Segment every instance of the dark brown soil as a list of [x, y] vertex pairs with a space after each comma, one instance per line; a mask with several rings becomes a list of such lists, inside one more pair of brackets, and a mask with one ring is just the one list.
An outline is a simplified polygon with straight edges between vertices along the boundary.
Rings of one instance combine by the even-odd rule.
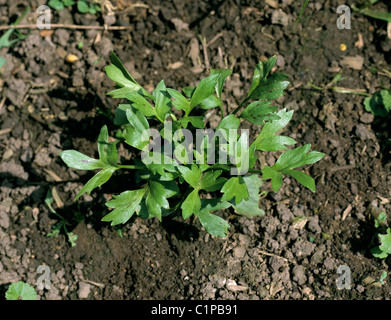
[[[328, 85], [340, 69], [343, 77], [338, 86], [374, 92], [382, 87], [390, 87], [390, 78], [381, 70], [390, 69], [390, 41], [387, 37], [387, 24], [353, 13], [352, 30], [339, 30], [336, 25], [338, 5], [346, 2], [330, 0], [311, 2], [296, 30], [293, 25], [300, 11], [301, 1], [255, 1], [247, 0], [197, 1], [177, 0], [169, 1], [145, 0], [146, 7], [132, 7], [130, 0], [112, 1], [118, 7], [113, 16], [80, 14], [75, 10], [53, 11], [52, 23], [130, 26], [127, 31], [110, 31], [57, 29], [46, 34], [36, 30], [20, 31], [28, 36], [10, 48], [0, 49], [0, 55], [8, 59], [0, 75], [0, 298], [12, 282], [23, 280], [35, 285], [39, 276], [36, 271], [39, 265], [48, 265], [51, 271], [51, 289], [38, 291], [40, 299], [296, 299], [390, 299], [390, 287], [388, 276], [382, 285], [378, 280], [383, 271], [389, 273], [389, 259], [375, 259], [369, 251], [377, 242], [373, 214], [391, 210], [390, 121], [375, 119], [365, 112], [362, 96], [314, 90], [307, 84]], [[263, 57], [278, 56], [278, 70], [292, 77], [288, 93], [278, 101], [282, 106], [296, 111], [285, 133], [298, 141], [299, 145], [311, 143], [314, 150], [326, 153], [326, 158], [307, 170], [316, 178], [318, 192], [314, 194], [287, 178], [281, 191], [274, 195], [268, 183], [262, 187], [269, 195], [261, 202], [266, 214], [262, 218], [249, 219], [238, 216], [229, 210], [219, 212], [232, 224], [227, 239], [216, 239], [209, 236], [197, 221], [167, 218], [163, 221], [133, 219], [119, 230], [99, 221], [108, 211], [104, 204], [111, 195], [133, 187], [134, 177], [129, 173], [115, 175], [113, 180], [76, 203], [72, 199], [92, 174], [68, 169], [58, 156], [61, 151], [72, 148], [91, 156], [97, 156], [96, 140], [103, 123], [113, 131], [112, 114], [119, 102], [105, 95], [114, 85], [104, 74], [110, 50], [114, 50], [139, 82], [147, 88], [164, 79], [167, 86], [177, 89], [195, 83], [207, 74], [205, 64], [208, 60], [212, 68], [233, 67], [233, 74], [227, 82], [225, 101], [234, 110], [249, 86], [254, 66]], [[70, 221], [69, 230], [79, 237], [72, 248], [63, 232], [57, 238], [47, 236], [59, 219], [50, 212], [44, 200], [49, 189], [55, 187], [65, 205], [54, 209]], [[39, 2], [18, 0], [12, 2], [0, 0], [0, 24], [11, 24], [28, 3], [34, 14]], [[352, 279], [351, 289], [337, 289], [338, 267], [343, 265], [350, 267]], [[340, 62], [347, 56], [361, 56], [365, 61], [356, 71]], [[74, 63], [67, 62], [65, 58], [70, 52], [80, 59]], [[205, 55], [199, 37], [205, 37], [209, 44]], [[23, 23], [35, 23], [36, 15], [29, 14]], [[306, 223], [299, 226], [296, 217], [305, 217]], [[277, 155], [268, 155], [266, 161], [273, 163]], [[364, 47], [356, 45], [361, 34]], [[212, 122], [219, 114], [211, 113], [209, 118]], [[347, 50], [341, 51], [340, 44], [346, 44]], [[380, 2], [378, 9], [387, 10]]]

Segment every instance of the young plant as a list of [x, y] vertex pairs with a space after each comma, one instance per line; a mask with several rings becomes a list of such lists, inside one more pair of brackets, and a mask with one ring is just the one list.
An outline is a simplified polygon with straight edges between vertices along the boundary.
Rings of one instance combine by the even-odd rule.
[[[211, 212], [232, 207], [237, 214], [250, 217], [263, 215], [264, 211], [259, 208], [259, 189], [265, 180], [270, 180], [274, 193], [281, 188], [284, 174], [294, 178], [305, 187], [315, 192], [315, 183], [313, 178], [297, 168], [314, 163], [325, 157], [323, 153], [310, 150], [311, 144], [288, 150], [296, 141], [289, 137], [276, 134], [288, 124], [293, 115], [293, 111], [279, 110], [270, 102], [281, 97], [289, 84], [287, 75], [280, 73], [270, 73], [276, 62], [275, 56], [256, 65], [251, 85], [243, 102], [232, 112], [227, 114], [222, 97], [222, 91], [226, 79], [233, 71], [228, 69], [212, 69], [209, 76], [201, 80], [197, 87], [186, 86], [181, 92], [166, 87], [163, 79], [150, 94], [129, 73], [116, 55], [111, 53], [112, 64], [106, 67], [107, 76], [116, 83], [117, 88], [107, 94], [113, 97], [128, 100], [116, 109], [114, 123], [122, 127], [115, 133], [116, 140], [110, 138], [107, 126], [102, 126], [98, 139], [98, 160], [74, 150], [63, 151], [60, 156], [69, 167], [81, 170], [99, 170], [82, 188], [75, 199], [106, 183], [115, 172], [122, 169], [136, 170], [138, 184], [123, 181], [131, 188], [110, 199], [105, 205], [113, 210], [101, 219], [115, 225], [124, 224], [135, 214], [142, 218], [156, 218], [161, 221], [165, 216], [180, 213], [185, 220], [195, 216], [210, 234], [217, 237], [225, 237], [230, 224]], [[139, 157], [131, 164], [118, 164], [117, 143], [129, 145]], [[259, 151], [268, 152], [284, 151], [273, 166], [264, 165], [261, 171], [253, 168], [257, 165]], [[219, 107], [221, 118], [217, 128], [207, 128], [202, 111]], [[262, 127], [260, 134], [251, 142], [247, 131], [238, 129], [242, 120]]]
[[79, 1], [69, 0], [49, 0], [48, 5], [52, 8], [56, 10], [61, 10], [65, 8], [66, 7], [70, 7], [74, 5], [75, 4], [77, 4], [77, 8], [80, 13], [84, 13], [95, 14], [101, 11], [101, 7], [98, 1], [78, 0]]
[[391, 110], [391, 90], [384, 89], [378, 91], [373, 95], [364, 99], [364, 105], [367, 112], [371, 112], [373, 115], [383, 117], [387, 117], [389, 114]]
[[[374, 257], [383, 259], [388, 257], [389, 254], [391, 254], [391, 229], [387, 227], [386, 234], [384, 234], [376, 233], [380, 243], [380, 245], [375, 247], [371, 249], [371, 253], [372, 253]], [[380, 227], [386, 223], [387, 217], [386, 213], [385, 212], [381, 212], [377, 218], [375, 220], [375, 228], [379, 229]]]
[[[71, 226], [71, 223], [61, 215], [54, 209], [52, 205], [54, 196], [58, 193], [54, 187], [53, 192], [49, 189], [45, 198], [45, 202], [51, 212], [61, 220], [53, 226], [51, 232], [47, 234], [47, 237], [53, 237], [57, 238], [62, 229], [67, 236], [68, 240], [72, 247], [75, 247], [78, 236], [72, 232], [69, 232], [67, 226]], [[74, 212], [73, 220], [77, 223], [82, 220], [81, 214], [79, 209], [79, 211]]]
[[6, 300], [37, 300], [37, 294], [35, 290], [30, 284], [20, 281], [10, 285], [8, 289], [5, 294]]

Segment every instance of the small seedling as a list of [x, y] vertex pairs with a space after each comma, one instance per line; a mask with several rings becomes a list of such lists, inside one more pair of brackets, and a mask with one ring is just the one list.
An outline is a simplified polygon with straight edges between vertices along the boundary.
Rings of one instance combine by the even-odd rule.
[[390, 114], [391, 108], [391, 90], [385, 89], [383, 89], [378, 91], [373, 95], [364, 99], [364, 105], [367, 112], [371, 112], [373, 115], [382, 117], [386, 117]]
[[[53, 237], [57, 238], [61, 231], [63, 229], [68, 238], [68, 240], [72, 247], [76, 246], [76, 241], [78, 237], [77, 235], [73, 233], [68, 231], [67, 226], [70, 226], [70, 223], [52, 207], [53, 199], [52, 191], [49, 189], [45, 198], [45, 202], [51, 212], [55, 215], [61, 220], [53, 226], [51, 232], [47, 234], [47, 237]], [[80, 210], [76, 211], [74, 214], [73, 221], [74, 219], [76, 223], [82, 220]]]
[[[287, 75], [280, 73], [270, 74], [276, 62], [276, 56], [257, 64], [249, 91], [242, 103], [232, 113], [223, 105], [222, 94], [225, 81], [233, 71], [229, 69], [211, 69], [209, 76], [201, 80], [197, 87], [188, 86], [179, 91], [167, 87], [162, 79], [151, 94], [135, 81], [116, 55], [111, 53], [112, 64], [106, 67], [107, 76], [116, 83], [117, 89], [108, 93], [112, 97], [128, 100], [116, 109], [114, 123], [122, 127], [114, 135], [116, 139], [110, 138], [107, 126], [102, 126], [98, 139], [98, 160], [74, 150], [63, 151], [60, 156], [69, 167], [81, 170], [100, 170], [81, 189], [75, 199], [103, 185], [120, 169], [136, 170], [136, 183], [124, 182], [131, 188], [114, 197], [105, 204], [113, 210], [101, 219], [115, 225], [126, 223], [135, 213], [142, 218], [157, 218], [160, 222], [163, 217], [181, 212], [183, 218], [196, 217], [210, 234], [217, 237], [226, 237], [229, 226], [225, 220], [211, 212], [232, 207], [237, 214], [250, 217], [263, 215], [264, 211], [259, 208], [259, 190], [265, 180], [271, 180], [272, 191], [276, 192], [281, 188], [284, 174], [294, 178], [305, 187], [315, 192], [315, 182], [313, 178], [297, 168], [317, 162], [325, 156], [322, 152], [310, 151], [310, 144], [292, 149], [287, 148], [297, 142], [293, 138], [276, 134], [286, 127], [293, 115], [293, 111], [280, 110], [270, 102], [280, 98], [289, 84]], [[284, 151], [273, 166], [265, 165], [261, 170], [253, 169], [258, 161], [258, 151], [269, 152]], [[137, 156], [133, 164], [120, 164], [117, 149], [118, 142], [130, 146]], [[213, 108], [220, 110], [221, 118], [216, 128], [207, 128], [202, 111]], [[248, 131], [244, 130], [239, 134], [240, 121], [247, 121], [254, 125], [262, 126], [261, 133], [250, 142]]]
[[[372, 253], [374, 257], [383, 259], [388, 257], [389, 254], [391, 254], [391, 229], [387, 227], [386, 234], [377, 234], [377, 235], [379, 239], [380, 245], [371, 249], [371, 253]], [[383, 224], [386, 222], [387, 216], [385, 212], [381, 212], [377, 218], [375, 220], [375, 227], [378, 228]]]
[[6, 300], [37, 300], [37, 294], [35, 290], [30, 284], [20, 281], [10, 285], [8, 289], [5, 294]]
[[385, 212], [383, 212], [385, 211], [381, 212], [377, 218], [375, 218], [375, 228], [379, 228], [380, 225], [386, 221], [387, 216]]
[[387, 275], [388, 275], [386, 271], [383, 271], [378, 281], [381, 282], [379, 283], [383, 285], [385, 284], [384, 280], [386, 279]]
[[[12, 28], [8, 30], [0, 37], [0, 49], [5, 48], [11, 47], [12, 45], [21, 39], [25, 37], [17, 30], [14, 29], [16, 28]], [[24, 12], [12, 25], [16, 26], [17, 25], [18, 25], [23, 18], [29, 13], [30, 9], [28, 6]], [[0, 57], [0, 69], [5, 65], [6, 61], [5, 57]], [[15, 33], [17, 33], [17, 38], [11, 40], [11, 36]]]
[[52, 8], [56, 10], [61, 10], [67, 7], [70, 7], [76, 4], [79, 12], [82, 13], [96, 14], [96, 13], [101, 11], [101, 7], [99, 3], [96, 1], [80, 0], [76, 1], [70, 0], [50, 0], [47, 4]]

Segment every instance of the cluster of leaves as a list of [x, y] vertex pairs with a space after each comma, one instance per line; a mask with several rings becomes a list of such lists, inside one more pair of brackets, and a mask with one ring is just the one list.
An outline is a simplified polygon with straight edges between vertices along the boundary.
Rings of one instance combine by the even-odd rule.
[[[8, 48], [18, 41], [25, 38], [26, 36], [21, 33], [17, 29], [13, 28], [12, 28], [8, 30], [0, 37], [0, 50], [4, 48]], [[22, 15], [18, 17], [16, 21], [11, 25], [15, 26], [18, 25], [23, 18], [29, 13], [30, 9], [31, 8], [27, 7]], [[0, 56], [0, 69], [4, 66], [6, 62], [5, 58]], [[14, 34], [16, 34], [16, 38], [11, 39]]]
[[[386, 233], [387, 234], [378, 234], [380, 245], [375, 247], [371, 249], [371, 253], [372, 253], [374, 257], [383, 259], [388, 257], [389, 254], [391, 254], [391, 228], [387, 228]], [[375, 220], [375, 228], [378, 228], [386, 222], [387, 216], [385, 212], [381, 212], [377, 218]]]
[[[108, 93], [112, 97], [128, 100], [116, 109], [115, 124], [122, 127], [115, 135], [117, 140], [110, 139], [107, 126], [102, 127], [98, 139], [98, 149], [99, 159], [94, 159], [75, 150], [63, 151], [60, 155], [63, 161], [70, 167], [81, 170], [100, 170], [84, 186], [77, 195], [76, 199], [102, 185], [119, 169], [136, 169], [140, 188], [124, 191], [105, 204], [113, 210], [101, 219], [115, 225], [126, 223], [135, 213], [142, 218], [156, 217], [160, 220], [165, 216], [181, 212], [184, 219], [194, 216], [198, 218], [204, 228], [213, 236], [226, 237], [229, 226], [225, 220], [211, 212], [232, 207], [236, 213], [247, 217], [263, 215], [264, 211], [259, 208], [259, 190], [265, 180], [271, 179], [273, 191], [277, 192], [281, 187], [284, 175], [292, 176], [304, 186], [315, 192], [315, 184], [314, 179], [297, 168], [317, 162], [325, 156], [322, 152], [310, 151], [310, 144], [288, 150], [296, 141], [289, 137], [277, 135], [291, 120], [293, 112], [285, 109], [278, 111], [278, 107], [271, 105], [271, 101], [280, 98], [289, 84], [287, 75], [280, 73], [270, 73], [276, 62], [275, 56], [266, 61], [259, 62], [256, 66], [249, 91], [245, 99], [235, 111], [227, 115], [222, 101], [222, 91], [226, 79], [233, 71], [229, 69], [212, 69], [209, 76], [201, 80], [196, 88], [189, 86], [182, 89], [182, 93], [167, 87], [162, 79], [150, 95], [129, 73], [116, 55], [111, 53], [111, 65], [106, 67], [107, 76], [116, 83], [117, 89]], [[226, 151], [230, 160], [225, 164], [216, 163], [212, 164], [192, 162], [165, 161], [146, 163], [139, 160], [130, 165], [118, 164], [117, 144], [121, 142], [130, 146], [138, 153], [149, 144], [150, 136], [143, 133], [153, 126], [158, 127], [161, 137], [170, 142], [175, 150], [182, 142], [162, 130], [169, 121], [175, 131], [204, 129], [206, 124], [200, 111], [213, 108], [221, 108], [221, 120], [216, 128], [221, 130], [238, 129], [242, 120], [262, 127], [259, 136], [250, 144], [243, 134], [236, 138], [237, 149], [241, 155], [246, 154], [250, 167], [246, 174], [231, 176], [229, 171], [235, 167], [240, 173], [241, 163], [231, 159], [236, 155], [229, 146]], [[272, 152], [285, 150], [273, 166], [265, 166], [260, 170], [254, 170], [258, 160], [258, 151]], [[149, 154], [153, 159], [164, 160], [167, 156], [162, 152], [153, 150]], [[213, 141], [204, 140], [205, 151], [214, 147]], [[205, 193], [210, 193], [214, 198], [204, 198]], [[175, 108], [177, 113], [183, 113], [179, 119], [174, 113]]]
[[37, 294], [35, 290], [32, 286], [27, 283], [20, 281], [12, 284], [11, 284], [6, 292], [6, 300], [37, 300]]
[[387, 117], [389, 114], [391, 110], [391, 90], [384, 89], [378, 91], [373, 95], [364, 99], [364, 104], [366, 111], [371, 112], [373, 115], [383, 117]]
[[101, 7], [99, 3], [97, 1], [79, 0], [76, 1], [72, 0], [49, 0], [48, 5], [52, 8], [56, 10], [61, 10], [65, 8], [66, 7], [70, 7], [76, 4], [79, 12], [82, 13], [96, 14], [96, 13], [101, 11]]

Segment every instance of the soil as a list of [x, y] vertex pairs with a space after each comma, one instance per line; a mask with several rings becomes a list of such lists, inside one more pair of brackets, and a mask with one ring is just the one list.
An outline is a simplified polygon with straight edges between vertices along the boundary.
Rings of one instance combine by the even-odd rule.
[[[338, 86], [374, 92], [382, 87], [390, 87], [390, 77], [383, 71], [390, 68], [391, 41], [387, 36], [387, 23], [353, 13], [351, 30], [336, 27], [338, 5], [349, 2], [330, 0], [310, 2], [300, 22], [293, 28], [301, 8], [301, 1], [284, 0], [280, 1], [225, 0], [203, 1], [174, 0], [170, 1], [144, 0], [145, 6], [134, 6], [127, 0], [112, 1], [115, 13], [81, 14], [75, 9], [52, 10], [52, 23], [128, 26], [126, 31], [53, 29], [21, 31], [26, 37], [0, 52], [8, 60], [0, 73], [0, 298], [11, 283], [21, 280], [35, 285], [39, 276], [37, 266], [48, 265], [51, 272], [50, 289], [38, 290], [39, 299], [203, 299], [248, 300], [271, 299], [390, 299], [390, 282], [387, 276], [383, 284], [379, 280], [383, 272], [390, 273], [390, 259], [376, 259], [370, 252], [377, 242], [374, 218], [380, 211], [391, 212], [390, 119], [378, 119], [365, 112], [362, 95], [337, 93], [331, 90], [317, 90], [308, 85], [326, 86], [340, 70], [343, 77]], [[207, 74], [207, 64], [214, 68], [233, 68], [233, 74], [227, 82], [224, 100], [231, 111], [235, 109], [249, 87], [254, 66], [259, 59], [277, 54], [277, 70], [290, 76], [291, 84], [285, 96], [278, 100], [279, 105], [296, 111], [285, 133], [298, 141], [299, 145], [311, 143], [313, 149], [327, 154], [322, 161], [306, 169], [316, 180], [318, 192], [312, 193], [286, 177], [281, 192], [273, 193], [268, 182], [261, 187], [267, 194], [260, 204], [267, 214], [251, 219], [238, 216], [230, 209], [217, 213], [230, 221], [228, 238], [216, 239], [208, 235], [197, 220], [184, 221], [180, 218], [167, 218], [162, 221], [133, 219], [119, 230], [99, 220], [109, 211], [104, 204], [113, 194], [132, 188], [135, 180], [132, 173], [116, 174], [112, 181], [77, 202], [72, 200], [92, 173], [68, 169], [58, 156], [62, 150], [75, 149], [90, 156], [97, 156], [96, 140], [102, 125], [107, 124], [113, 133], [115, 128], [111, 120], [118, 101], [107, 96], [113, 85], [103, 72], [111, 50], [115, 51], [138, 82], [148, 88], [164, 79], [167, 86], [177, 89], [194, 84]], [[0, 0], [0, 25], [10, 25], [28, 4], [32, 9], [22, 23], [35, 23], [38, 1]], [[72, 247], [63, 231], [56, 237], [47, 237], [59, 218], [49, 210], [45, 200], [48, 191], [55, 188], [61, 201], [53, 204], [54, 209], [69, 221], [68, 230], [77, 235], [76, 246]], [[351, 271], [351, 287], [343, 289], [336, 287], [342, 265]], [[351, 67], [343, 58], [360, 56], [364, 64]], [[73, 63], [66, 61], [67, 54], [75, 54], [79, 59]], [[264, 159], [271, 165], [278, 155], [273, 153]], [[218, 112], [207, 115], [210, 123], [217, 120]], [[201, 40], [203, 36], [208, 43], [205, 53]], [[122, 161], [129, 161], [128, 155], [122, 150]], [[376, 8], [387, 11], [387, 6], [381, 3]]]

